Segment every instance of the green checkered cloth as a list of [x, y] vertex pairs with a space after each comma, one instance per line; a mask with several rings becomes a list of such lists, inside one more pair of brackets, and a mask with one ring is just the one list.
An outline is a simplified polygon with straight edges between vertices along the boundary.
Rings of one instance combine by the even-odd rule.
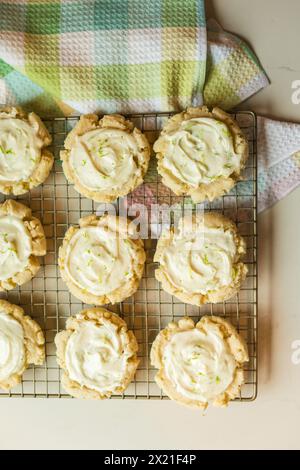
[[236, 38], [220, 31], [207, 34], [203, 0], [33, 0], [0, 0], [0, 103], [21, 105], [42, 115], [54, 115], [93, 112], [147, 112], [172, 111], [203, 103], [203, 96], [207, 104], [219, 104], [228, 109], [257, 91], [268, 83], [264, 73], [247, 45]]

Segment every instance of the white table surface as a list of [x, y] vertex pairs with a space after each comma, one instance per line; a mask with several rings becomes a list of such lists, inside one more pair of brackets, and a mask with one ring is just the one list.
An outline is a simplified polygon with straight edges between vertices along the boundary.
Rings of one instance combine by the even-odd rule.
[[[300, 205], [300, 188], [259, 217], [260, 246], [259, 263], [259, 323], [260, 327], [259, 392], [257, 400], [252, 403], [235, 403], [226, 409], [209, 409], [206, 416], [167, 401], [116, 401], [94, 402], [74, 400], [0, 399], [0, 449], [7, 449], [78, 449], [177, 449], [300, 448], [300, 365], [294, 365], [291, 360], [292, 342], [300, 337], [300, 245], [299, 241], [300, 225], [299, 209]], [[291, 82], [300, 78], [299, 34], [300, 0], [209, 0], [207, 8], [227, 29], [240, 34], [250, 42], [264, 66], [273, 84], [242, 105], [261, 113], [291, 120], [300, 120], [300, 105], [293, 105], [291, 99]]]

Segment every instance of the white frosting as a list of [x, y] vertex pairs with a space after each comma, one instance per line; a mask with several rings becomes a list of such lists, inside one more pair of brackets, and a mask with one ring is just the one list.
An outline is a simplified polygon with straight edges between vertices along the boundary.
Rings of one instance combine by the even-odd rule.
[[70, 337], [67, 343], [65, 356], [66, 366], [70, 379], [75, 381], [81, 385], [93, 390], [99, 391], [100, 393], [113, 392], [117, 387], [121, 385], [126, 371], [127, 360], [130, 356], [123, 351], [126, 349], [126, 336], [118, 333], [117, 327], [109, 321], [102, 319], [103, 325], [98, 326], [90, 320], [79, 324], [76, 330]]
[[35, 129], [28, 122], [15, 118], [0, 118], [0, 182], [11, 182], [26, 181], [31, 175], [40, 161], [42, 142], [38, 137]]
[[174, 385], [177, 391], [183, 396], [190, 399], [199, 400], [203, 402], [210, 402], [220, 394], [224, 392], [233, 381], [236, 365], [235, 359], [230, 352], [226, 342], [224, 341], [217, 328], [211, 327], [205, 332], [196, 329], [179, 332], [174, 335], [166, 346], [164, 353], [164, 369], [168, 378]]
[[81, 184], [87, 188], [93, 190], [114, 189], [122, 187], [132, 178], [138, 177], [141, 173], [141, 168], [138, 167], [136, 162], [139, 152], [136, 142], [132, 135], [124, 131], [111, 128], [103, 128], [90, 131], [81, 136], [77, 136], [75, 144], [71, 151], [70, 158], [70, 163], [74, 170]]
[[132, 269], [134, 258], [136, 254], [131, 240], [123, 238], [116, 233], [113, 229], [100, 226], [80, 228], [71, 239], [68, 245], [67, 250], [65, 264], [65, 269], [73, 283], [85, 291], [95, 295], [105, 295], [127, 284], [132, 276]]
[[187, 233], [183, 233], [180, 229], [175, 235], [170, 245], [164, 249], [163, 253], [160, 259], [160, 266], [162, 270], [171, 283], [182, 291], [189, 293], [194, 293], [205, 294], [210, 291], [214, 291], [231, 284], [234, 277], [234, 271], [233, 266], [237, 249], [233, 234], [231, 231], [220, 228], [209, 228], [203, 225], [193, 232]]
[[32, 250], [32, 243], [30, 235], [22, 220], [12, 215], [4, 215], [0, 217], [0, 281], [6, 280], [12, 277], [16, 274], [23, 271], [28, 264], [28, 260]]
[[179, 128], [175, 131], [160, 137], [159, 142], [164, 144], [163, 158], [161, 164], [163, 168], [184, 183], [196, 188], [201, 184], [207, 184], [221, 177], [228, 177], [235, 171], [239, 170], [241, 157], [235, 153], [232, 136], [226, 124], [215, 119], [202, 117], [203, 118], [195, 118], [182, 122]]
[[12, 375], [21, 371], [25, 361], [24, 334], [23, 329], [20, 323], [5, 312], [0, 311], [0, 381], [4, 381], [10, 378]]

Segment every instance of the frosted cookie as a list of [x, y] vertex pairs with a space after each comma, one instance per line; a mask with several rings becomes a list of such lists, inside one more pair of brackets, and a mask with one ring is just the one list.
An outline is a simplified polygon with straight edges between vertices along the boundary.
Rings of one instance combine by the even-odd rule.
[[36, 218], [32, 216], [31, 210], [26, 206], [13, 200], [8, 200], [0, 205], [0, 291], [6, 290], [10, 290], [31, 280], [40, 268], [39, 256], [44, 256], [46, 253], [46, 240], [43, 228], [40, 221]]
[[29, 316], [25, 316], [23, 309], [4, 300], [0, 300], [0, 389], [9, 390], [20, 383], [24, 372], [30, 364], [42, 365], [45, 359], [45, 341], [43, 333], [39, 325], [33, 320]]
[[59, 250], [59, 264], [61, 275], [72, 294], [83, 302], [89, 304], [102, 305], [119, 302], [134, 294], [138, 287], [143, 271], [145, 260], [145, 253], [142, 240], [139, 239], [133, 225], [128, 219], [109, 215], [99, 217], [92, 215], [79, 219], [79, 227], [70, 227], [66, 233], [63, 243]]
[[82, 116], [77, 124], [67, 137], [65, 143], [65, 150], [61, 151], [61, 156], [64, 172], [69, 182], [74, 184], [75, 189], [84, 196], [99, 202], [110, 202], [121, 196], [125, 196], [142, 183], [149, 164], [150, 154], [150, 147], [145, 135], [130, 122], [120, 115], [106, 115], [101, 119], [95, 114]]
[[11, 107], [0, 108], [0, 193], [19, 195], [25, 193], [44, 182], [47, 178], [53, 165], [54, 157], [45, 147], [49, 146], [52, 140], [50, 134], [41, 120], [34, 112], [27, 114], [19, 108]]
[[235, 184], [240, 178], [241, 171], [245, 166], [248, 155], [248, 146], [247, 141], [237, 123], [227, 113], [216, 107], [210, 112], [207, 106], [194, 108], [189, 108], [184, 112], [175, 115], [167, 122], [153, 148], [157, 155], [159, 173], [162, 177], [162, 182], [177, 195], [190, 195], [195, 203], [201, 202], [207, 199], [211, 201], [223, 195], [232, 189]]
[[128, 330], [125, 322], [117, 315], [102, 308], [96, 307], [82, 311], [74, 317], [67, 319], [66, 330], [58, 333], [55, 339], [58, 363], [63, 370], [62, 383], [63, 388], [71, 395], [78, 398], [99, 399], [107, 398], [113, 394], [122, 394], [133, 378], [139, 362], [137, 357], [138, 345], [134, 334]]
[[178, 227], [165, 230], [158, 242], [154, 261], [159, 262], [159, 266], [155, 273], [156, 279], [161, 282], [164, 290], [184, 302], [200, 306], [209, 302], [213, 303], [225, 301], [230, 298], [238, 292], [247, 273], [247, 266], [240, 260], [246, 251], [245, 243], [243, 239], [238, 233], [234, 223], [220, 214], [210, 212], [202, 216], [185, 217], [180, 219]]
[[243, 364], [249, 360], [248, 356], [247, 347], [244, 341], [231, 324], [221, 318], [205, 316], [195, 325], [192, 319], [186, 317], [176, 322], [171, 323], [159, 333], [154, 342], [151, 351], [151, 364], [159, 370], [155, 378], [159, 387], [172, 399], [184, 405], [205, 409], [210, 404], [217, 406], [226, 406], [229, 401], [239, 396], [241, 386], [244, 380]]

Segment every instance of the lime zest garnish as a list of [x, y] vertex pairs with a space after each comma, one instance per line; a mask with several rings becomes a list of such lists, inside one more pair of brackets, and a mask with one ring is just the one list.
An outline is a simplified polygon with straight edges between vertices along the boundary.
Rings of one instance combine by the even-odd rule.
[[225, 137], [229, 137], [231, 136], [230, 131], [226, 128], [225, 130], [224, 126], [221, 131], [222, 133]]
[[8, 233], [1, 233], [2, 236], [5, 242], [8, 243]]
[[197, 359], [202, 355], [200, 353], [193, 352], [192, 355], [192, 361], [193, 359]]
[[206, 255], [203, 256], [203, 261], [205, 265], [209, 265], [210, 263], [208, 259], [208, 256]]
[[109, 143], [107, 138], [101, 141], [99, 141], [97, 152], [99, 158], [101, 158], [107, 155], [106, 154], [105, 152], [104, 154], [104, 148], [105, 144]]
[[4, 155], [14, 154], [14, 151], [13, 153], [12, 149], [7, 149], [6, 151], [2, 145], [0, 145], [0, 152]]

